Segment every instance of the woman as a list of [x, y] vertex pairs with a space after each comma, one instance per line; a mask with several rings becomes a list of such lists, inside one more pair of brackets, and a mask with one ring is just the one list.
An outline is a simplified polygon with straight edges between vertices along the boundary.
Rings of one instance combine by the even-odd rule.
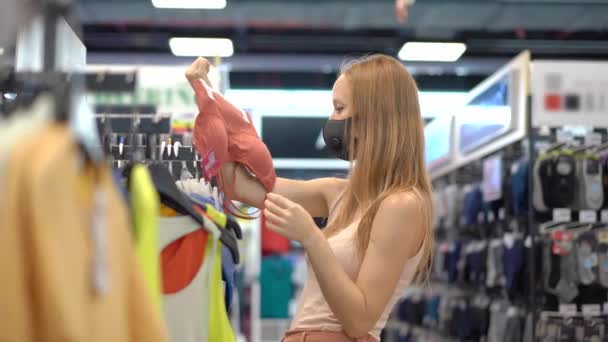
[[[221, 171], [224, 179], [234, 179], [235, 199], [264, 210], [270, 229], [302, 244], [305, 248], [309, 265], [308, 276], [291, 329], [283, 341], [377, 341], [392, 307], [416, 275], [420, 278], [429, 268], [433, 240], [431, 229], [432, 206], [430, 181], [425, 168], [423, 127], [415, 81], [398, 60], [384, 55], [374, 55], [351, 63], [343, 69], [333, 88], [333, 112], [324, 129], [324, 139], [338, 156], [352, 161], [348, 180], [329, 178], [301, 181], [278, 178], [272, 193], [268, 193], [243, 166], [233, 163], [224, 164]], [[205, 77], [208, 64], [204, 59], [198, 59], [186, 73], [189, 80]], [[317, 228], [311, 217], [329, 217], [328, 227], [322, 232]]]

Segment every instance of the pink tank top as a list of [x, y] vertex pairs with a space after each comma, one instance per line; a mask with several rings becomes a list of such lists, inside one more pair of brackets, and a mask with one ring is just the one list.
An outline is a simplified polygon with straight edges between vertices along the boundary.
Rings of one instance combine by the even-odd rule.
[[[311, 265], [307, 262], [307, 279], [290, 329], [308, 329], [334, 331], [343, 331], [341, 324], [330, 308], [323, 295]], [[350, 278], [355, 280], [361, 265], [356, 253], [355, 234], [360, 221], [356, 221], [340, 232], [328, 239], [329, 244], [340, 263]], [[370, 333], [379, 341], [381, 331], [385, 326], [389, 315], [393, 307], [410, 284], [416, 272], [417, 267], [422, 255], [422, 247], [416, 255], [407, 261], [391, 298], [380, 318]]]

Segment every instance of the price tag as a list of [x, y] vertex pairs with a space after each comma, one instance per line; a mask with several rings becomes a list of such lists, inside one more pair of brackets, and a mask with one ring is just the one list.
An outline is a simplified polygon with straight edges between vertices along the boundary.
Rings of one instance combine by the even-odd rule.
[[557, 208], [553, 210], [553, 221], [558, 222], [571, 222], [572, 218], [572, 214], [570, 209], [568, 208]]
[[493, 223], [495, 221], [495, 217], [493, 212], [491, 211], [490, 211], [487, 218], [489, 223]]
[[515, 231], [520, 231], [519, 226], [518, 220], [514, 219], [509, 222], [509, 226], [510, 230]]
[[598, 241], [603, 244], [608, 244], [608, 232], [604, 231], [598, 231], [597, 236]]
[[505, 208], [500, 208], [498, 212], [498, 216], [500, 220], [504, 220], [506, 216], [506, 213]]
[[542, 136], [550, 136], [551, 134], [551, 128], [548, 126], [544, 125], [540, 127], [539, 128], [539, 135]]
[[577, 312], [577, 308], [576, 304], [560, 304], [559, 307], [559, 312], [563, 314], [576, 314]]
[[601, 134], [597, 133], [589, 133], [585, 138], [585, 144], [588, 146], [594, 146], [592, 145], [598, 146], [602, 144], [602, 138]]
[[581, 210], [579, 214], [579, 221], [583, 223], [596, 223], [597, 221], [597, 215], [596, 211], [592, 210]]
[[520, 165], [518, 164], [520, 163], [514, 163], [511, 167], [511, 173], [512, 175], [516, 174], [519, 170]]
[[551, 145], [547, 142], [537, 142], [535, 146], [537, 151], [544, 153], [550, 146]]
[[590, 315], [600, 315], [601, 313], [601, 305], [599, 304], [585, 304], [583, 305], [582, 306], [582, 310], [583, 314]]
[[606, 223], [608, 223], [608, 210], [602, 210], [601, 213], [601, 222]]

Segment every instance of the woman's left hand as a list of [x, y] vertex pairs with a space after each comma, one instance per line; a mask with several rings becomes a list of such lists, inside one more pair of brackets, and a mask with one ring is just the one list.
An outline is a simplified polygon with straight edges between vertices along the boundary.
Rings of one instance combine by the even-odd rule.
[[313, 219], [303, 207], [296, 203], [280, 195], [272, 193], [268, 193], [266, 198], [264, 214], [265, 214], [268, 228], [292, 240], [299, 241], [306, 249], [317, 238], [323, 235], [320, 230], [316, 225]]

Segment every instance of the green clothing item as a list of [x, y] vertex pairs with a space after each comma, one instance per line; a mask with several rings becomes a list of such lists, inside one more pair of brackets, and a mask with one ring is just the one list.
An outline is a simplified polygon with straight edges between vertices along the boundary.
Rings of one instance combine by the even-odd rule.
[[159, 312], [162, 312], [162, 295], [159, 256], [158, 252], [159, 238], [158, 218], [159, 214], [160, 202], [159, 196], [154, 187], [151, 177], [147, 168], [142, 165], [134, 165], [131, 171], [129, 185], [130, 198], [135, 240], [135, 249], [144, 274], [145, 280], [150, 290], [155, 305]]
[[274, 255], [262, 258], [260, 278], [261, 290], [261, 318], [289, 318], [289, 303], [293, 296], [292, 275], [293, 267], [290, 261], [283, 257]]
[[213, 267], [211, 277], [210, 309], [209, 324], [209, 341], [226, 342], [233, 342], [237, 340], [232, 329], [225, 304], [222, 283], [222, 264], [221, 257], [222, 259], [221, 247], [218, 242], [219, 236], [217, 236], [214, 242], [213, 250], [214, 256]]

